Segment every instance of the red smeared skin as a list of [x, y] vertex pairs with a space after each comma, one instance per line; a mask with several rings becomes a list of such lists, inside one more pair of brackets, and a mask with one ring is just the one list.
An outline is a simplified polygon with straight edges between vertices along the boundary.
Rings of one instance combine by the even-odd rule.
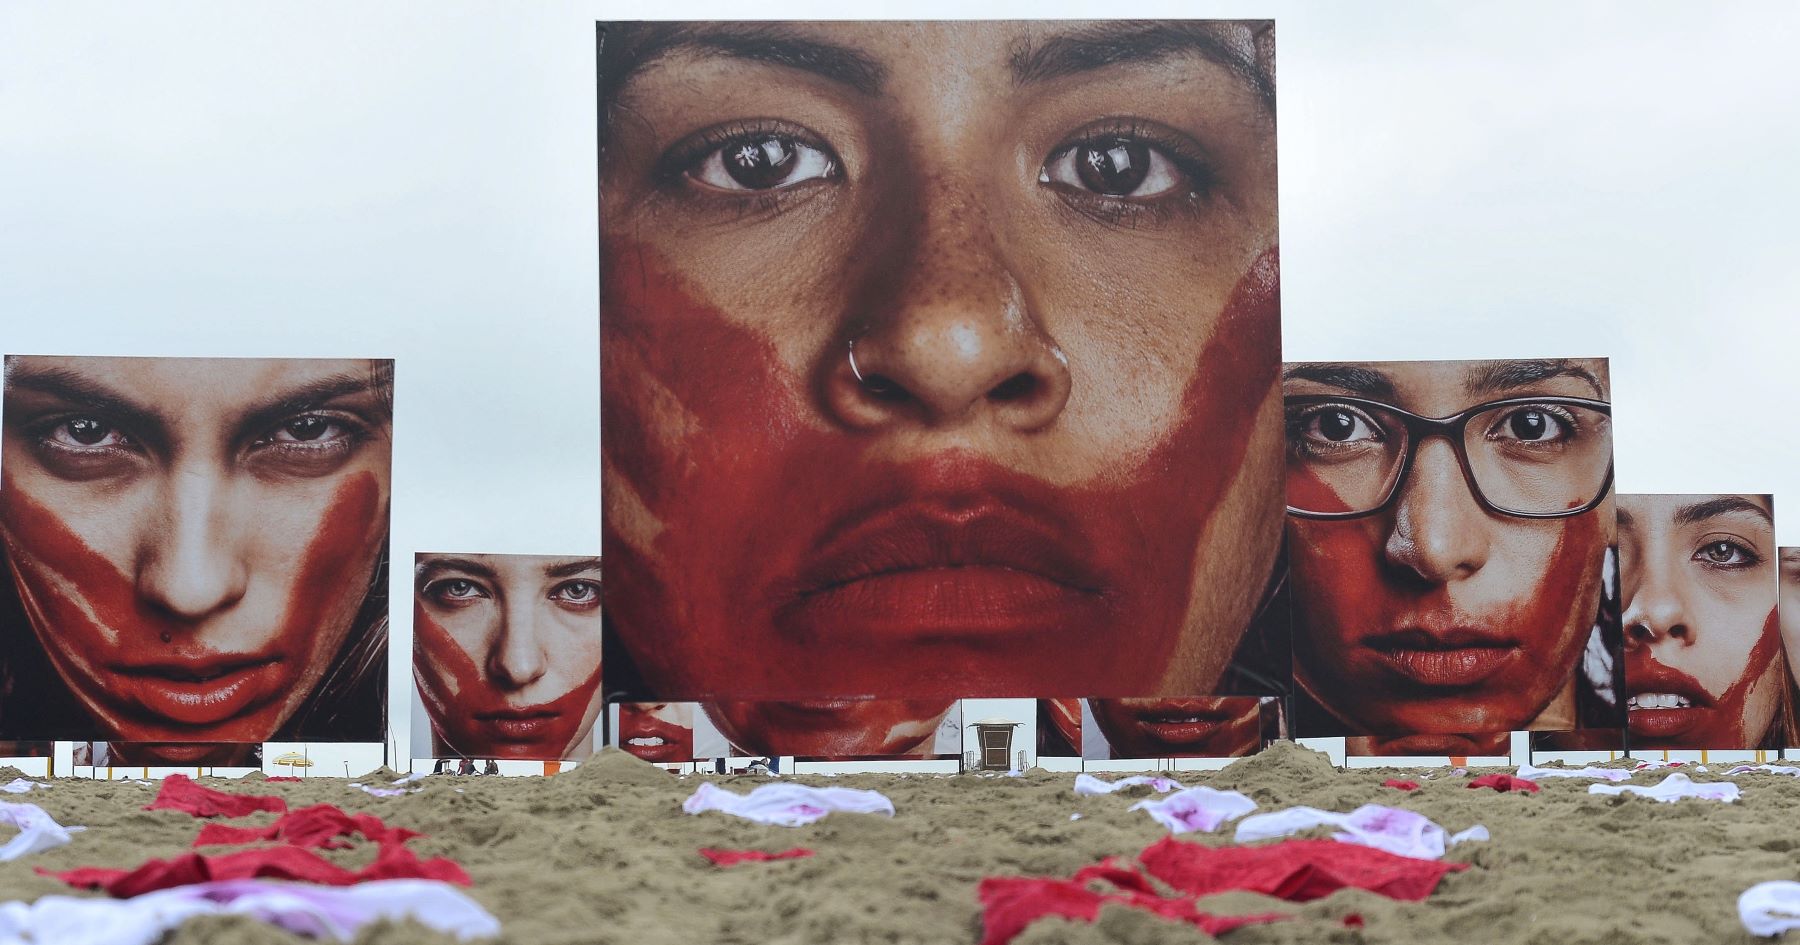
[[[1385, 668], [1379, 659], [1352, 640], [1343, 652], [1333, 652], [1338, 643], [1311, 639], [1308, 613], [1354, 622], [1355, 639], [1403, 628], [1407, 617], [1454, 608], [1450, 586], [1398, 579], [1384, 557], [1387, 514], [1340, 521], [1290, 520], [1292, 542], [1307, 549], [1291, 556], [1296, 607], [1294, 651], [1297, 683], [1356, 734], [1445, 734], [1523, 729], [1565, 689], [1576, 668], [1597, 608], [1605, 540], [1602, 517], [1595, 510], [1547, 524], [1563, 528], [1538, 586], [1524, 601], [1497, 613], [1457, 615], [1475, 626], [1506, 625], [1524, 642], [1522, 650], [1507, 667], [1475, 686], [1447, 691], [1421, 687]], [[1556, 628], [1557, 637], [1547, 640], [1540, 628]]]
[[[185, 725], [152, 712], [143, 701], [155, 698], [155, 681], [118, 674], [100, 665], [118, 660], [141, 663], [206, 655], [181, 651], [189, 626], [158, 612], [136, 593], [134, 580], [85, 543], [51, 512], [28, 498], [9, 477], [0, 489], [9, 561], [32, 625], [53, 666], [78, 699], [110, 730], [109, 738], [119, 741], [256, 742], [270, 739], [330, 667], [297, 665], [306, 653], [305, 638], [321, 633], [328, 610], [345, 584], [356, 579], [366, 549], [385, 526], [380, 482], [372, 472], [349, 476], [336, 490], [302, 556], [302, 572], [295, 582], [276, 637], [256, 653], [283, 657], [272, 667], [256, 671], [246, 703], [231, 718], [209, 725]], [[85, 653], [80, 666], [65, 649], [69, 636], [103, 642], [108, 628], [120, 636], [114, 655]], [[48, 571], [79, 589], [79, 599], [71, 597], [48, 579]]]
[[[692, 728], [657, 716], [653, 703], [619, 703], [619, 717], [618, 746], [623, 750], [647, 761], [660, 764], [684, 763], [694, 760], [694, 737]], [[660, 738], [664, 744], [656, 746], [632, 744], [633, 738]]]
[[[1778, 612], [1773, 609], [1765, 620], [1762, 632], [1748, 656], [1743, 674], [1722, 693], [1716, 696], [1713, 706], [1696, 706], [1678, 711], [1698, 715], [1697, 720], [1674, 738], [1652, 738], [1633, 730], [1633, 747], [1657, 750], [1689, 749], [1704, 750], [1752, 750], [1760, 747], [1766, 731], [1748, 731], [1749, 721], [1746, 717], [1750, 698], [1756, 683], [1771, 676], [1770, 668], [1782, 654]], [[1627, 648], [1625, 656], [1626, 692], [1634, 692], [1631, 681], [1634, 670], [1641, 676], [1654, 660], [1651, 646], [1640, 645]], [[1774, 676], [1774, 684], [1785, 685], [1780, 676]], [[1629, 710], [1628, 720], [1640, 710]]]
[[[1160, 705], [1147, 705], [1131, 700], [1091, 700], [1090, 708], [1111, 749], [1111, 758], [1237, 757], [1252, 754], [1262, 747], [1261, 699], [1255, 697], [1210, 697], [1206, 698], [1159, 700]], [[1171, 716], [1185, 713], [1221, 716], [1216, 719], [1172, 726], [1162, 721]]]
[[[605, 537], [612, 622], [657, 698], [817, 699], [844, 696], [932, 698], [1158, 694], [1183, 634], [1218, 632], [1218, 628], [1185, 625], [1195, 580], [1197, 545], [1245, 459], [1260, 408], [1279, 379], [1278, 256], [1271, 248], [1249, 269], [1226, 304], [1182, 400], [1179, 424], [1135, 466], [1108, 477], [1114, 485], [1059, 488], [961, 450], [895, 465], [871, 459], [881, 439], [824, 428], [818, 407], [797, 399], [811, 385], [787, 383], [772, 345], [695, 295], [648, 249], [626, 242], [608, 242], [604, 255], [602, 440], [609, 468], [662, 525], [651, 547], [639, 547], [618, 526], [622, 510], [613, 494], [606, 495]], [[805, 565], [817, 526], [858, 508], [901, 502], [914, 484], [974, 479], [1054, 506], [1084, 539], [1074, 550], [1110, 582], [1047, 629], [1029, 634], [946, 634], [923, 640], [873, 640], [852, 631], [800, 634], [779, 624], [780, 592]], [[683, 442], [642, 411], [635, 375], [646, 374], [667, 389], [696, 427]]]
[[[512, 702], [490, 684], [481, 669], [449, 632], [436, 622], [422, 603], [414, 602], [414, 674], [420, 696], [427, 709], [434, 732], [447, 747], [464, 757], [557, 761], [569, 756], [576, 743], [588, 734], [587, 722], [598, 705], [602, 666], [596, 666], [591, 675], [572, 690], [548, 702], [529, 705]], [[516, 739], [475, 716], [487, 713], [524, 709], [552, 714], [529, 739]]]
[[947, 700], [853, 700], [844, 704], [759, 701], [728, 701], [703, 704], [703, 709], [731, 744], [749, 753], [770, 756], [831, 757], [835, 758], [929, 756], [934, 750], [938, 726], [953, 704]]

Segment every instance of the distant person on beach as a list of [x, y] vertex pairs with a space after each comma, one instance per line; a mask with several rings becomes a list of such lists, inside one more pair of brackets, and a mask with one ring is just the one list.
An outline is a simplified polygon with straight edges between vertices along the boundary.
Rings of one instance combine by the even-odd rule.
[[590, 556], [555, 556], [433, 553], [416, 556], [413, 665], [415, 682], [430, 719], [434, 751], [448, 750], [469, 756], [548, 761], [585, 758], [593, 752], [592, 730], [601, 709], [602, 612], [600, 559]]
[[1607, 365], [1603, 358], [1542, 360], [1292, 363], [1284, 371], [1296, 734], [1400, 736], [1573, 729], [1591, 704], [1582, 667], [1587, 648], [1617, 646], [1600, 624], [1608, 549], [1613, 540], [1612, 446]]
[[1626, 715], [1634, 749], [1728, 749], [1784, 748], [1794, 744], [1792, 682], [1784, 656], [1778, 614], [1778, 564], [1771, 496], [1756, 494], [1682, 495], [1625, 495], [1618, 498], [1619, 541], [1624, 591]]

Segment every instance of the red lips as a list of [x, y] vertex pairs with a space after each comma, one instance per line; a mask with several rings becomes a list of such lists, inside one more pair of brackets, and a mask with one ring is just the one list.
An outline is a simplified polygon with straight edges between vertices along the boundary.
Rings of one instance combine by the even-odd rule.
[[1693, 676], [1655, 660], [1646, 650], [1628, 651], [1626, 673], [1628, 696], [1656, 693], [1672, 694], [1686, 699], [1690, 705], [1684, 708], [1629, 708], [1626, 723], [1633, 734], [1652, 739], [1673, 739], [1682, 737], [1705, 720], [1715, 700], [1702, 684]]
[[1364, 639], [1363, 644], [1380, 655], [1391, 673], [1416, 686], [1426, 688], [1455, 688], [1476, 686], [1498, 673], [1524, 654], [1519, 641], [1508, 636], [1467, 627], [1450, 627], [1440, 630], [1412, 627]]
[[998, 484], [988, 483], [969, 490], [904, 500], [844, 524], [832, 523], [821, 531], [827, 536], [790, 586], [777, 593], [788, 600], [776, 608], [776, 627], [802, 640], [839, 632], [894, 639], [1024, 634], [1065, 625], [1074, 620], [1101, 621], [1107, 608], [1106, 581], [1083, 559], [1079, 532], [1045, 504], [1022, 496], [996, 497]]
[[[625, 703], [620, 710], [619, 729], [619, 743], [624, 750], [644, 760], [656, 763], [678, 763], [693, 760], [693, 730], [655, 716], [649, 711], [639, 710]], [[660, 741], [660, 744], [633, 744], [634, 740]]]
[[174, 659], [145, 664], [114, 664], [107, 668], [116, 675], [114, 695], [149, 714], [184, 726], [210, 726], [242, 715], [256, 707], [284, 696], [284, 677], [279, 656], [255, 656], [226, 654], [214, 654], [190, 659]]

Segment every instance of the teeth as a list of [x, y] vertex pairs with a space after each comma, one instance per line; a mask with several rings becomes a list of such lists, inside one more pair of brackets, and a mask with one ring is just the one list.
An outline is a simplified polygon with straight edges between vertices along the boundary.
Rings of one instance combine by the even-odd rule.
[[639, 747], [659, 747], [666, 744], [665, 740], [659, 737], [650, 736], [652, 737], [635, 737], [628, 739], [627, 744]]
[[1686, 698], [1678, 695], [1667, 693], [1640, 693], [1629, 698], [1628, 707], [1632, 709], [1661, 709], [1692, 708], [1691, 702]]

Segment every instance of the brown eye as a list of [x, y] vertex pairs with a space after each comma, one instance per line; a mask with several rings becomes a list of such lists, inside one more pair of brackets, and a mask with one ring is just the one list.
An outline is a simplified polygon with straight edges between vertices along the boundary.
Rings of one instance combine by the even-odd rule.
[[1150, 148], [1142, 143], [1121, 139], [1102, 147], [1084, 146], [1077, 149], [1074, 162], [1080, 182], [1097, 193], [1112, 196], [1129, 196], [1145, 182], [1151, 168]]
[[92, 448], [125, 445], [126, 437], [104, 421], [93, 417], [76, 417], [59, 424], [52, 432], [52, 438], [61, 445], [84, 448]]
[[331, 427], [331, 423], [324, 418], [316, 416], [306, 416], [290, 421], [283, 427], [290, 438], [297, 441], [310, 441], [320, 439]]
[[839, 173], [836, 159], [826, 152], [789, 136], [762, 134], [736, 137], [704, 155], [697, 164], [688, 170], [688, 176], [703, 185], [726, 191], [766, 191], [792, 187], [807, 181], [834, 178]]
[[1106, 197], [1143, 199], [1162, 196], [1191, 185], [1186, 174], [1161, 150], [1140, 139], [1117, 137], [1103, 140], [1081, 142], [1063, 147], [1049, 157], [1039, 175], [1040, 183], [1054, 184]]

